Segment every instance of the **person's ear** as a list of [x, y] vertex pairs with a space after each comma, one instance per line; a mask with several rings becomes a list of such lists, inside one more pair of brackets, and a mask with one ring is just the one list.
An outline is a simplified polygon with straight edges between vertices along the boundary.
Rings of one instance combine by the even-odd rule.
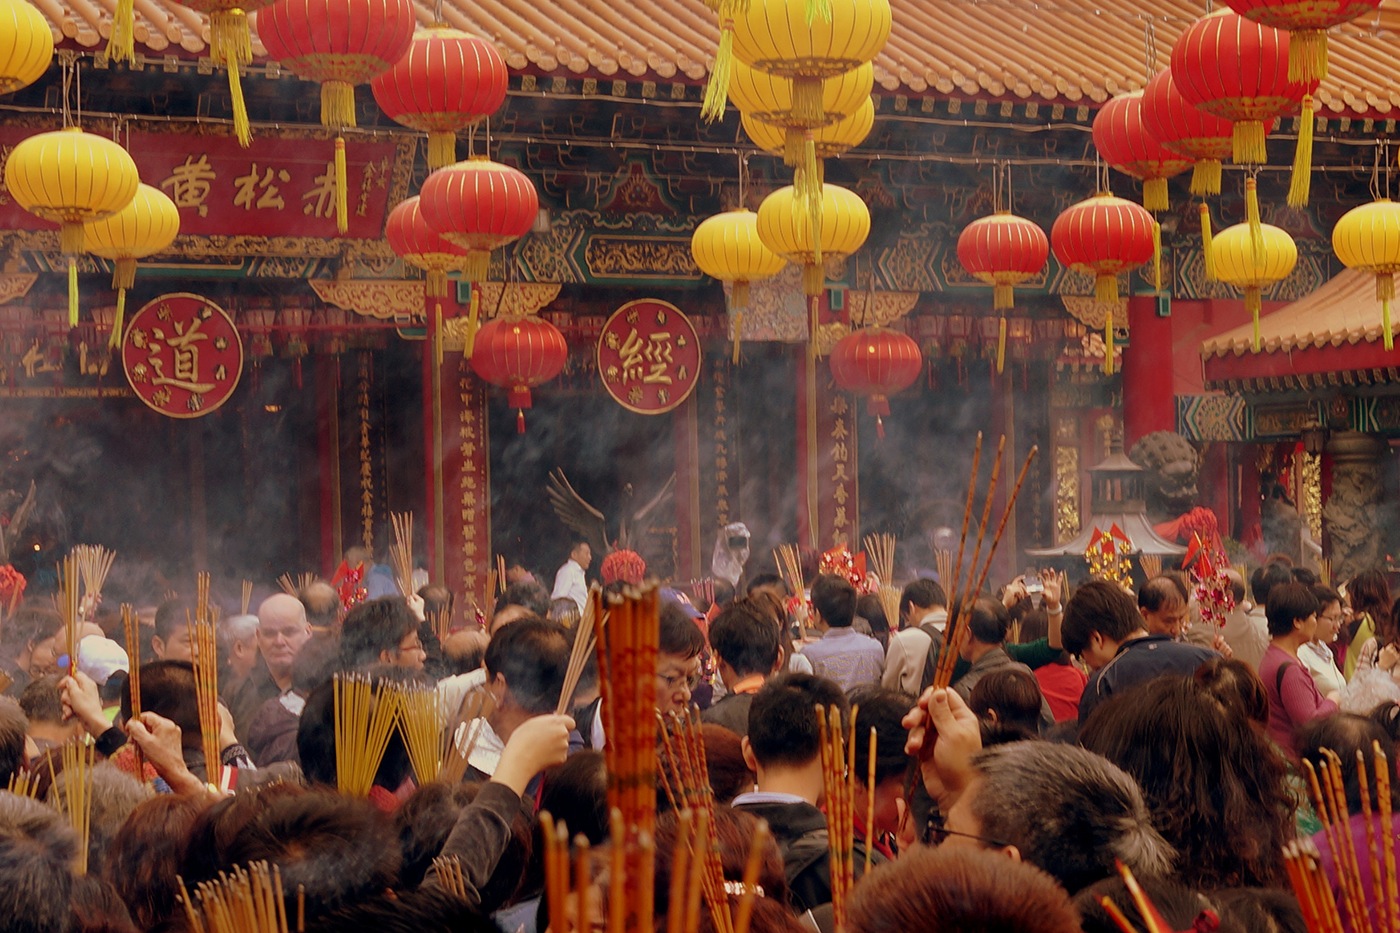
[[770, 673], [776, 674], [785, 669], [786, 655], [785, 649], [780, 645], [778, 649], [776, 661]]
[[741, 751], [743, 759], [748, 770], [756, 774], [758, 773], [758, 764], [754, 755], [752, 749], [748, 736], [741, 737]]
[[1006, 845], [997, 850], [1012, 860], [1018, 862], [1023, 861], [1021, 854], [1017, 846], [1013, 845]]
[[159, 636], [153, 636], [151, 641], [152, 651], [159, 658], [163, 658], [166, 652], [166, 641]]
[[378, 655], [379, 662], [383, 664], [393, 664], [393, 651], [390, 649], [382, 649]]

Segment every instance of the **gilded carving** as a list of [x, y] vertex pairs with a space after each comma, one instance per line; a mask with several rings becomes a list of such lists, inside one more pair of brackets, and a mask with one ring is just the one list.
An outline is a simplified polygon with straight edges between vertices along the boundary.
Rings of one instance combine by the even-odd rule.
[[[1061, 301], [1071, 316], [1092, 330], [1101, 330], [1107, 322], [1106, 307], [1091, 296], [1075, 295], [1061, 295]], [[1127, 331], [1129, 326], [1127, 306], [1129, 301], [1124, 296], [1114, 310], [1114, 327], [1117, 332]]]
[[405, 317], [422, 317], [424, 306], [424, 284], [422, 280], [380, 279], [312, 279], [310, 285], [322, 301], [363, 316], [383, 320], [396, 320]]
[[1074, 538], [1080, 532], [1080, 484], [1079, 451], [1077, 446], [1057, 446], [1055, 450], [1055, 479], [1056, 487], [1054, 504], [1055, 516], [1055, 543], [1059, 545]]
[[584, 258], [589, 276], [596, 279], [617, 278], [637, 279], [641, 278], [698, 280], [701, 274], [692, 257], [688, 240], [678, 238], [594, 236], [589, 238], [584, 250]]
[[37, 279], [37, 274], [6, 273], [0, 275], [0, 305], [17, 298], [25, 296]]
[[1300, 477], [1303, 518], [1314, 541], [1322, 541], [1322, 488], [1321, 455], [1303, 452], [1301, 456], [1301, 466]]
[[865, 291], [849, 291], [846, 296], [847, 307], [851, 321], [860, 326], [876, 325], [887, 326], [891, 323], [902, 318], [913, 310], [917, 304], [920, 295], [916, 292], [877, 291], [872, 293]]

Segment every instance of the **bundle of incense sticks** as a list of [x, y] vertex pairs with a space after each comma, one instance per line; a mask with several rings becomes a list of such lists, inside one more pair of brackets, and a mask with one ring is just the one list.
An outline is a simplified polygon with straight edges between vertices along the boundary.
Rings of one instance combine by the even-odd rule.
[[69, 659], [68, 672], [69, 676], [75, 676], [78, 668], [80, 633], [82, 623], [80, 609], [80, 573], [77, 557], [72, 552], [59, 563], [57, 570], [58, 577], [55, 598], [56, 606], [64, 622], [65, 640], [65, 649]]
[[309, 572], [304, 572], [297, 575], [295, 579], [288, 573], [281, 574], [277, 579], [280, 588], [288, 595], [296, 596], [317, 579], [316, 574]]
[[[1373, 743], [1376, 808], [1372, 809], [1371, 788], [1364, 754], [1358, 750], [1356, 766], [1365, 830], [1366, 874], [1364, 883], [1346, 796], [1341, 758], [1330, 750], [1323, 749], [1320, 769], [1305, 759], [1304, 764], [1310, 792], [1330, 852], [1349, 931], [1389, 931], [1400, 929], [1400, 885], [1397, 880], [1392, 821], [1390, 762], [1378, 743]], [[1310, 931], [1343, 931], [1341, 913], [1329, 880], [1319, 866], [1319, 852], [1310, 842], [1285, 848], [1285, 864]]]
[[[260, 860], [245, 868], [236, 865], [230, 873], [221, 872], [218, 880], [202, 883], [197, 887], [195, 897], [191, 897], [181, 877], [180, 881], [181, 897], [192, 933], [289, 933], [288, 919], [279, 867]], [[296, 930], [300, 933], [304, 925], [299, 917]], [[199, 902], [197, 910], [194, 900]]]
[[1145, 575], [1148, 579], [1152, 579], [1160, 575], [1162, 570], [1162, 559], [1160, 555], [1154, 555], [1143, 553], [1139, 555], [1139, 563]]
[[91, 819], [93, 778], [92, 773], [96, 763], [95, 745], [87, 736], [62, 745], [61, 755], [63, 771], [55, 776], [53, 770], [53, 756], [49, 757], [50, 779], [59, 791], [59, 808], [78, 837], [76, 870], [79, 875], [87, 874]]
[[337, 776], [338, 789], [347, 796], [367, 798], [397, 722], [396, 694], [366, 675], [357, 673], [339, 673], [334, 676], [333, 694]]
[[838, 706], [818, 707], [816, 711], [820, 732], [820, 742], [828, 831], [833, 917], [836, 930], [845, 930], [849, 895], [854, 883], [854, 829], [855, 721], [857, 708], [853, 707], [849, 716], [849, 733]]
[[7, 785], [7, 790], [12, 794], [33, 799], [37, 799], [40, 783], [37, 776], [26, 770], [21, 770], [12, 773]]
[[608, 778], [608, 802], [612, 817], [613, 868], [610, 875], [610, 933], [633, 933], [652, 929], [657, 763], [655, 708], [659, 615], [658, 588], [653, 583], [640, 588], [627, 586], [620, 595], [611, 597], [596, 640], [605, 730], [609, 738], [605, 751]]
[[205, 616], [200, 619], [198, 604], [195, 617], [188, 620], [200, 726], [202, 750], [204, 757], [208, 782], [217, 787], [221, 785], [222, 771], [220, 740], [220, 713], [219, 708], [216, 635], [214, 623], [208, 618], [207, 595], [207, 580], [201, 580], [201, 589], [206, 595]]
[[78, 545], [73, 548], [72, 553], [76, 560], [84, 591], [83, 601], [94, 608], [115, 557], [115, 552], [98, 545]]
[[483, 730], [478, 720], [485, 720], [494, 710], [494, 699], [483, 689], [478, 689], [470, 692], [464, 697], [456, 718], [448, 732], [450, 736], [438, 777], [439, 781], [452, 786], [461, 783], [469, 766], [469, 760]]
[[484, 596], [479, 605], [486, 607], [488, 612], [493, 605], [498, 593], [497, 585], [498, 579], [498, 571], [494, 568], [488, 568], [486, 575]]
[[[1318, 574], [1320, 582], [1326, 586], [1332, 586], [1332, 562], [1330, 558], [1323, 557], [1318, 559]], [[1248, 575], [1241, 573], [1242, 579], [1248, 580]], [[1243, 570], [1243, 568], [1235, 568], [1238, 570]]]
[[387, 685], [396, 694], [395, 703], [399, 713], [399, 725], [414, 772], [420, 785], [437, 780], [441, 770], [446, 751], [445, 742], [445, 719], [436, 687], [432, 684], [403, 684]]
[[426, 612], [427, 621], [441, 644], [451, 633], [451, 621], [452, 611], [450, 607], [445, 607], [441, 609], [430, 610]]
[[940, 583], [951, 585], [954, 568], [952, 551], [945, 548], [937, 548], [935, 552], [935, 565]]
[[240, 605], [240, 615], [249, 615], [254, 585], [253, 580], [244, 579], [242, 582], [242, 587]]
[[[704, 739], [698, 714], [691, 708], [684, 713], [673, 713], [660, 718], [665, 762], [659, 771], [664, 792], [674, 811], [698, 814], [694, 839], [693, 870], [700, 878], [699, 886], [712, 917], [716, 933], [733, 933], [733, 920], [724, 883], [723, 867], [715, 821], [714, 795], [709, 779]], [[673, 868], [672, 884], [681, 872]], [[676, 910], [676, 902], [672, 901], [671, 911]]]
[[968, 560], [968, 573], [965, 580], [962, 576], [963, 561], [975, 496], [983, 436], [979, 433], [977, 437], [949, 603], [949, 617], [946, 628], [947, 636], [935, 669], [934, 688], [946, 688], [951, 681], [962, 644], [968, 636], [968, 617], [971, 606], [984, 586], [997, 550], [1031, 465], [1038, 452], [1038, 446], [1031, 447], [1006, 502], [985, 556], [981, 553], [998, 483], [1005, 444], [1005, 435], [999, 440], [974, 546]]
[[864, 547], [871, 568], [880, 580], [877, 595], [892, 630], [898, 627], [900, 589], [894, 585], [896, 538], [892, 533], [868, 534], [864, 539]]
[[[128, 690], [130, 701], [131, 719], [139, 719], [142, 711], [140, 669], [141, 671], [141, 648], [139, 622], [136, 611], [131, 604], [123, 603], [120, 608], [126, 650], [128, 658]], [[145, 777], [144, 764], [144, 757], [139, 746], [132, 742], [137, 780], [144, 782]]]
[[599, 586], [595, 583], [589, 590], [583, 613], [574, 634], [574, 640], [565, 677], [556, 709], [556, 714], [564, 714], [570, 710], [574, 694], [584, 669], [594, 654], [596, 638], [595, 634], [596, 620], [602, 616], [602, 594]]
[[783, 544], [774, 549], [774, 557], [778, 572], [792, 593], [800, 596], [805, 590], [805, 585], [801, 562], [800, 550], [797, 544]]
[[460, 860], [457, 856], [439, 856], [432, 861], [433, 870], [441, 887], [462, 900], [468, 899], [465, 877], [462, 871]]
[[394, 539], [389, 548], [389, 558], [396, 582], [403, 596], [407, 597], [414, 594], [412, 579], [413, 574], [412, 539], [413, 516], [411, 512], [398, 513], [391, 511], [390, 516]]
[[[1142, 888], [1130, 869], [1120, 861], [1116, 861], [1117, 868], [1132, 899], [1139, 916], [1147, 929], [1147, 933], [1175, 933], [1173, 926], [1169, 924]], [[1108, 896], [1101, 896], [1098, 901], [1122, 933], [1139, 933], [1139, 928], [1129, 919], [1121, 908]]]
[[502, 554], [496, 555], [496, 583], [497, 589], [491, 594], [493, 598], [497, 595], [504, 593], [508, 585], [506, 560]]

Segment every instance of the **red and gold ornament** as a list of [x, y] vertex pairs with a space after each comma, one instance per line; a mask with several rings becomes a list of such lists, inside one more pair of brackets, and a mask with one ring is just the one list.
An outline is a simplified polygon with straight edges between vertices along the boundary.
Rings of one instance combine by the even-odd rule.
[[1095, 147], [1108, 165], [1143, 182], [1143, 206], [1151, 212], [1166, 211], [1170, 208], [1167, 180], [1191, 167], [1190, 160], [1168, 150], [1147, 130], [1143, 114], [1144, 91], [1135, 91], [1116, 96], [1103, 105], [1093, 122], [1092, 133]]
[[471, 358], [472, 369], [485, 381], [509, 390], [509, 404], [517, 410], [517, 433], [525, 433], [524, 410], [532, 407], [531, 389], [556, 377], [567, 362], [567, 345], [562, 333], [551, 324], [536, 316], [531, 315], [512, 320], [497, 318], [482, 326], [477, 336], [475, 351]]
[[830, 353], [830, 367], [835, 382], [841, 389], [867, 397], [868, 412], [877, 419], [877, 436], [884, 438], [883, 418], [890, 414], [888, 396], [907, 388], [917, 380], [924, 364], [918, 343], [905, 334], [885, 327], [873, 327], [859, 330], [840, 339]]

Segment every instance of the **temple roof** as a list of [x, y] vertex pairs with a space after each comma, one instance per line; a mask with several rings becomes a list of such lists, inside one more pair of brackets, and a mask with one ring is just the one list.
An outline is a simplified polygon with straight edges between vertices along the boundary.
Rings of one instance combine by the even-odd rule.
[[[877, 93], [1093, 104], [1143, 85], [1149, 44], [1163, 65], [1179, 33], [1203, 12], [1198, 0], [989, 0], [977, 1], [892, 0], [894, 27], [887, 47], [875, 62]], [[443, 0], [443, 17], [455, 26], [491, 38], [513, 70], [625, 80], [699, 82], [705, 79], [718, 37], [715, 18], [701, 0], [508, 0]], [[1400, 0], [1386, 0], [1379, 11], [1332, 31], [1331, 74], [1317, 96], [1322, 106], [1337, 114], [1392, 117], [1400, 107]], [[135, 0], [137, 50], [151, 55], [200, 56], [206, 54], [208, 19], [170, 0]], [[33, 0], [55, 26], [55, 36], [87, 50], [105, 45], [116, 0]], [[434, 2], [415, 0], [420, 22], [432, 21]], [[255, 53], [265, 54], [255, 39]]]
[[[1201, 348], [1207, 387], [1262, 390], [1310, 389], [1338, 379], [1369, 384], [1394, 381], [1395, 353], [1384, 351], [1382, 341], [1382, 305], [1377, 298], [1374, 274], [1346, 269], [1300, 300], [1260, 316], [1260, 353], [1252, 352], [1252, 324], [1243, 324], [1203, 341]], [[1400, 322], [1399, 308], [1391, 330]]]

